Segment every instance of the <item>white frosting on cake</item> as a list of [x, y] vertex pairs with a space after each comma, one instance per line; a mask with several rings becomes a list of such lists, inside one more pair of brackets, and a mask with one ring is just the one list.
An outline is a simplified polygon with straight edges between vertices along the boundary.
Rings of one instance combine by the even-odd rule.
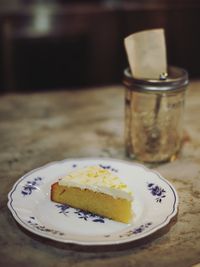
[[108, 170], [103, 168], [99, 166], [91, 166], [85, 168], [76, 170], [70, 173], [59, 180], [59, 185], [64, 186], [72, 187], [76, 187], [82, 189], [88, 189], [93, 191], [102, 193], [110, 195], [115, 198], [121, 198], [126, 199], [131, 201], [133, 198], [132, 193], [126, 184], [121, 181], [120, 178]]

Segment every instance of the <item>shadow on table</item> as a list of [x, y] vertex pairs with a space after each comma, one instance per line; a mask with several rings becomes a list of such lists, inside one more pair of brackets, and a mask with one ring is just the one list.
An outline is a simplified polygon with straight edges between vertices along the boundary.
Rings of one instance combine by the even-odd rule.
[[157, 239], [168, 233], [172, 226], [177, 223], [178, 212], [175, 217], [173, 217], [167, 225], [154, 233], [148, 236], [141, 239], [130, 242], [122, 243], [124, 244], [106, 245], [80, 245], [74, 244], [64, 243], [41, 237], [30, 232], [17, 223], [18, 227], [27, 235], [31, 238], [35, 240], [44, 244], [50, 245], [50, 246], [65, 250], [71, 250], [79, 252], [91, 253], [95, 253], [112, 252], [119, 251], [128, 250], [136, 248], [144, 248], [148, 246], [148, 244]]

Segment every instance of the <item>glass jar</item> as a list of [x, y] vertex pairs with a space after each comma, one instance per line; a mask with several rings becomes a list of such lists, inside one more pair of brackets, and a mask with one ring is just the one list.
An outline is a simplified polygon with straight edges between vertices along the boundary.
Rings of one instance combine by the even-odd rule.
[[126, 88], [125, 97], [125, 138], [126, 152], [129, 157], [138, 159], [143, 162], [161, 162], [171, 160], [175, 158], [181, 147], [183, 124], [183, 113], [184, 109], [185, 93], [188, 83], [188, 74], [186, 70], [172, 66], [168, 68], [168, 76], [162, 76], [157, 80], [146, 80], [136, 79], [131, 76], [129, 69], [125, 69], [123, 82]]

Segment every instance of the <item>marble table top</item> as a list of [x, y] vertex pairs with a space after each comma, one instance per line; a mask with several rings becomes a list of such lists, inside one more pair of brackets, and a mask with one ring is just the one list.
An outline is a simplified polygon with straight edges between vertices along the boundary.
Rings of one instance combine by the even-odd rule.
[[73, 267], [108, 266], [135, 266], [139, 267], [148, 266], [157, 266], [161, 267], [170, 266], [190, 267], [200, 263], [200, 134], [200, 125], [199, 121], [200, 107], [200, 81], [191, 81], [186, 98], [186, 103], [184, 125], [184, 141], [182, 151], [178, 158], [173, 162], [158, 165], [153, 168], [157, 170], [173, 184], [177, 191], [180, 199], [178, 216], [165, 228], [141, 242], [134, 242], [119, 246], [103, 247], [92, 247], [64, 244], [40, 237], [28, 232], [18, 225], [7, 208], [7, 195], [16, 181], [26, 172], [50, 162], [73, 157], [106, 157], [130, 160], [126, 158], [124, 148], [124, 88], [120, 86], [113, 86], [70, 91], [65, 90], [54, 92], [9, 94], [0, 96], [0, 175], [0, 266], [19, 266], [56, 267], [69, 266]]

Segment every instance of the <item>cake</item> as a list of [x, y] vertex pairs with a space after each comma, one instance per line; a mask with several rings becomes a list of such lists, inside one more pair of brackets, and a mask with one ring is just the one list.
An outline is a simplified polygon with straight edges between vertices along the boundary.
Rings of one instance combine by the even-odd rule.
[[56, 183], [52, 184], [51, 189], [51, 200], [59, 203], [66, 204], [72, 207], [81, 209], [102, 216], [115, 220], [120, 222], [127, 223], [131, 222], [133, 214], [132, 213], [132, 204], [133, 196], [127, 185], [117, 176], [112, 172], [107, 169], [103, 168], [99, 166], [90, 166], [82, 169], [78, 169], [69, 173], [65, 176], [60, 179]]

